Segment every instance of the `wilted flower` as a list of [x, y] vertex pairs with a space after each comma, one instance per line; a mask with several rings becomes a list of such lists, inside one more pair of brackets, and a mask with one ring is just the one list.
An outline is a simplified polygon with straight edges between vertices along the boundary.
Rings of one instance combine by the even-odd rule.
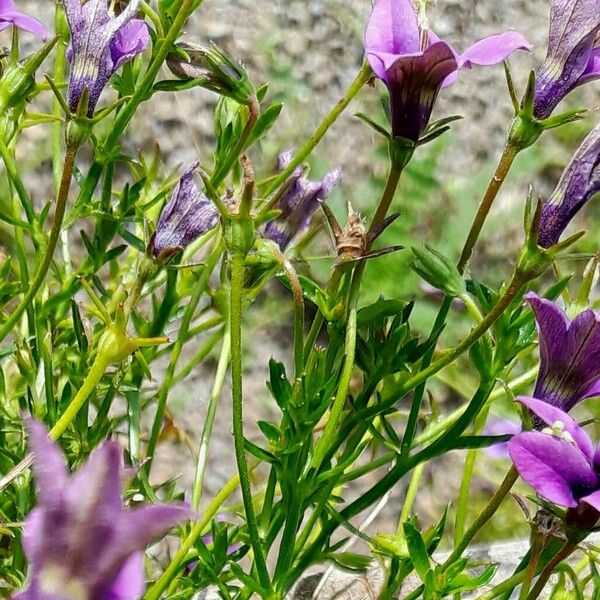
[[582, 400], [600, 393], [600, 315], [590, 309], [583, 311], [571, 321], [557, 305], [549, 300], [540, 298], [535, 293], [529, 293], [524, 296], [534, 310], [539, 336], [540, 368], [533, 396], [566, 412]]
[[554, 0], [551, 7], [548, 49], [546, 58], [537, 73], [534, 107], [534, 115], [539, 119], [544, 119], [550, 116], [562, 99], [576, 87], [600, 76], [600, 45], [597, 37], [600, 30], [600, 12], [597, 0]]
[[538, 237], [538, 242], [541, 247], [547, 248], [557, 243], [561, 235], [577, 212], [592, 198], [600, 191], [600, 124], [590, 132], [574, 155], [564, 171], [553, 193], [543, 205]]
[[200, 164], [196, 161], [183, 173], [169, 200], [162, 210], [156, 229], [149, 246], [150, 251], [155, 257], [164, 256], [185, 248], [201, 235], [215, 227], [219, 220], [219, 214], [217, 208], [200, 190], [194, 178], [194, 173]]
[[141, 0], [132, 0], [119, 15], [111, 16], [108, 11], [107, 0], [89, 0], [82, 5], [79, 0], [63, 0], [71, 33], [71, 46], [68, 53], [71, 64], [68, 91], [68, 104], [71, 111], [76, 111], [83, 93], [87, 87], [89, 94], [87, 116], [92, 116], [99, 97], [111, 76], [124, 64], [146, 49], [150, 40], [148, 28], [142, 20], [134, 19]]
[[[281, 211], [280, 215], [265, 226], [264, 237], [277, 243], [283, 251], [294, 237], [309, 226], [311, 218], [321, 202], [330, 195], [341, 180], [341, 170], [337, 169], [326, 174], [321, 181], [312, 181], [305, 177], [301, 168], [297, 168], [291, 176], [291, 182], [275, 207]], [[283, 170], [289, 163], [292, 157], [292, 151], [287, 151], [278, 155], [277, 164], [279, 170]]]
[[37, 486], [37, 506], [28, 516], [24, 525], [23, 544], [29, 563], [27, 587], [15, 596], [14, 600], [55, 600], [64, 598], [94, 600], [136, 600], [142, 596], [145, 585], [143, 550], [153, 541], [162, 537], [176, 524], [193, 517], [193, 512], [181, 505], [153, 505], [125, 511], [121, 494], [124, 473], [121, 450], [117, 444], [109, 441], [93, 452], [85, 464], [73, 475], [68, 474], [67, 465], [58, 446], [48, 439], [46, 429], [42, 424], [32, 421], [29, 424], [30, 446], [34, 453], [33, 470]]
[[517, 434], [508, 442], [509, 454], [520, 476], [544, 499], [557, 505], [570, 509], [566, 516], [567, 523], [588, 527], [594, 526], [600, 514], [600, 447], [595, 449], [587, 433], [567, 414], [539, 399], [519, 397], [518, 401], [528, 408], [547, 426], [541, 431], [530, 431]]
[[47, 38], [48, 33], [45, 27], [41, 22], [34, 18], [18, 11], [13, 0], [0, 0], [0, 31], [4, 30], [12, 25], [22, 30], [30, 32], [44, 40]]
[[530, 50], [530, 45], [522, 35], [512, 31], [486, 38], [474, 44], [462, 54], [458, 54], [448, 43], [439, 39], [433, 32], [420, 30], [417, 16], [411, 0], [378, 0], [373, 9], [366, 30], [364, 43], [367, 57], [374, 72], [386, 85], [390, 92], [392, 135], [416, 142], [424, 131], [429, 121], [434, 103], [441, 87], [454, 81], [458, 69], [475, 65], [487, 66], [501, 62], [517, 49]]

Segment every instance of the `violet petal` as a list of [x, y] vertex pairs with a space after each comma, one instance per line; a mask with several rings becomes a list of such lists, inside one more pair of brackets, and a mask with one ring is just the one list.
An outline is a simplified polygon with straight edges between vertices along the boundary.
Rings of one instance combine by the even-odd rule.
[[541, 496], [547, 500], [563, 507], [577, 507], [577, 498], [592, 490], [598, 483], [597, 476], [583, 453], [573, 445], [548, 434], [537, 432], [526, 432], [514, 436], [508, 443], [509, 453], [514, 464], [521, 477]]

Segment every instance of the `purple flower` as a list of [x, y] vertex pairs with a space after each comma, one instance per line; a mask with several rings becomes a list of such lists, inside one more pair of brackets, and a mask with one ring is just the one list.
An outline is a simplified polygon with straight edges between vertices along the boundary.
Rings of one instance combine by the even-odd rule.
[[530, 292], [525, 297], [534, 311], [539, 335], [540, 368], [533, 396], [566, 412], [582, 400], [600, 393], [600, 315], [590, 309], [583, 311], [571, 321], [557, 305], [549, 300], [543, 299]]
[[534, 115], [539, 119], [548, 118], [561, 100], [576, 87], [600, 76], [600, 44], [597, 37], [600, 30], [600, 12], [597, 0], [554, 0], [551, 7], [548, 49], [546, 58], [537, 73], [534, 107]]
[[[281, 213], [277, 218], [267, 224], [264, 229], [264, 237], [277, 243], [281, 250], [284, 250], [295, 236], [307, 228], [314, 213], [322, 202], [330, 195], [341, 180], [341, 170], [337, 169], [326, 174], [322, 181], [312, 181], [304, 177], [302, 168], [297, 168], [291, 176], [291, 182], [285, 192], [279, 200], [275, 208], [279, 209]], [[278, 170], [283, 170], [290, 162], [293, 152], [290, 150], [279, 154], [277, 161]]]
[[547, 248], [557, 243], [562, 233], [579, 210], [593, 197], [600, 191], [600, 124], [589, 134], [575, 153], [563, 173], [553, 193], [543, 205], [538, 237], [538, 242], [541, 247]]
[[387, 86], [390, 93], [392, 133], [394, 137], [401, 137], [416, 142], [424, 131], [429, 121], [435, 100], [442, 86], [453, 82], [459, 69], [463, 67], [469, 68], [475, 65], [487, 66], [501, 62], [517, 49], [530, 50], [530, 45], [522, 35], [513, 31], [489, 37], [474, 44], [462, 54], [457, 53], [447, 42], [440, 40], [432, 31], [426, 32], [420, 30], [417, 16], [411, 0], [377, 0], [367, 24], [364, 43], [366, 54], [373, 71]]
[[519, 397], [518, 401], [529, 409], [547, 426], [541, 431], [530, 431], [521, 433], [513, 437], [508, 443], [509, 453], [515, 467], [523, 479], [544, 499], [554, 504], [570, 509], [565, 517], [568, 522], [588, 528], [594, 525], [600, 514], [600, 446], [595, 449], [587, 433], [570, 417], [564, 412], [539, 399]]
[[33, 469], [37, 487], [37, 506], [29, 514], [24, 525], [23, 544], [29, 563], [27, 587], [15, 596], [13, 600], [62, 600], [66, 598], [84, 598], [88, 600], [136, 600], [142, 596], [145, 586], [143, 552], [149, 543], [164, 536], [177, 523], [193, 518], [194, 513], [182, 505], [152, 505], [130, 510], [124, 509], [121, 493], [123, 471], [121, 450], [115, 442], [106, 442], [91, 454], [86, 463], [74, 475], [69, 475], [64, 457], [57, 445], [48, 439], [45, 427], [38, 422], [29, 421], [30, 446], [35, 455]]
[[200, 164], [196, 161], [182, 175], [169, 200], [162, 211], [154, 234], [150, 242], [150, 251], [155, 257], [164, 256], [185, 248], [201, 235], [215, 227], [219, 220], [219, 214], [217, 208], [200, 190], [194, 179], [194, 173]]
[[63, 0], [71, 33], [71, 46], [68, 53], [71, 64], [68, 91], [68, 104], [71, 111], [76, 111], [85, 88], [89, 91], [88, 116], [92, 116], [99, 97], [111, 76], [125, 63], [146, 49], [150, 40], [148, 28], [142, 20], [134, 19], [141, 0], [131, 0], [127, 7], [119, 15], [111, 16], [108, 11], [107, 0], [89, 0], [82, 5], [79, 0]]
[[7, 29], [10, 25], [31, 33], [44, 40], [48, 37], [48, 32], [45, 27], [41, 22], [34, 18], [18, 11], [13, 0], [0, 0], [0, 31]]

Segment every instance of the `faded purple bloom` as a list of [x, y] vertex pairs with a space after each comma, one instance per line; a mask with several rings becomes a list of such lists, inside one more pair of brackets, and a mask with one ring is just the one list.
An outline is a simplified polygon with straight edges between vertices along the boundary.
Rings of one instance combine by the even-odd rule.
[[590, 309], [583, 311], [571, 321], [557, 305], [549, 300], [541, 298], [530, 292], [524, 296], [534, 310], [539, 336], [540, 368], [533, 396], [566, 412], [578, 403], [586, 398], [600, 394], [600, 315]]
[[600, 515], [600, 452], [600, 446], [595, 449], [587, 433], [570, 417], [564, 412], [539, 399], [521, 397], [517, 400], [528, 408], [547, 426], [541, 431], [530, 431], [521, 433], [513, 437], [508, 443], [510, 456], [521, 477], [544, 499], [557, 505], [571, 509], [567, 514], [567, 521], [573, 524], [589, 527], [593, 526]]
[[122, 451], [115, 442], [106, 442], [91, 454], [86, 463], [74, 475], [69, 475], [66, 462], [58, 446], [48, 439], [45, 427], [38, 422], [29, 421], [29, 442], [35, 456], [33, 470], [37, 486], [37, 506], [29, 514], [24, 525], [23, 544], [29, 563], [27, 584], [25, 589], [14, 596], [14, 600], [62, 600], [66, 598], [84, 598], [88, 600], [138, 600], [144, 592], [145, 584], [143, 552], [150, 543], [162, 537], [176, 524], [193, 518], [194, 513], [182, 505], [152, 505], [125, 511], [121, 494], [123, 469], [122, 464]]
[[462, 54], [457, 53], [447, 42], [440, 40], [432, 31], [426, 32], [420, 30], [417, 16], [411, 0], [378, 0], [374, 6], [366, 28], [364, 44], [367, 57], [374, 72], [387, 86], [390, 92], [392, 133], [394, 137], [402, 137], [416, 142], [424, 131], [429, 121], [435, 100], [442, 86], [453, 82], [460, 68], [476, 65], [488, 66], [501, 62], [517, 49], [530, 50], [530, 45], [521, 34], [511, 31], [484, 39], [474, 44]]
[[71, 64], [68, 91], [68, 104], [71, 111], [76, 111], [85, 88], [89, 91], [88, 116], [92, 116], [99, 97], [111, 76], [124, 64], [146, 49], [150, 41], [148, 29], [144, 21], [134, 18], [141, 0], [132, 0], [119, 15], [111, 16], [108, 11], [107, 0], [89, 0], [83, 4], [78, 0], [63, 0], [71, 33], [71, 46], [68, 53]]
[[48, 32], [44, 25], [36, 19], [30, 16], [16, 10], [15, 3], [11, 0], [0, 0], [0, 31], [7, 29], [10, 25], [31, 33], [44, 40], [48, 37]]
[[546, 58], [537, 73], [534, 107], [534, 115], [539, 119], [548, 118], [561, 100], [576, 87], [587, 82], [600, 77], [600, 44], [598, 38], [600, 27], [600, 8], [597, 0], [554, 0], [551, 7], [548, 49]]
[[[484, 428], [482, 434], [486, 436], [492, 436], [513, 435], [519, 433], [522, 429], [520, 421], [510, 417], [499, 417], [491, 415], [488, 419]], [[491, 457], [500, 460], [509, 458], [508, 449], [508, 442], [497, 444], [485, 448], [485, 453]]]
[[553, 193], [543, 205], [538, 237], [538, 242], [541, 247], [547, 248], [557, 243], [561, 235], [572, 219], [581, 208], [600, 191], [600, 124], [590, 132], [574, 155], [564, 171]]
[[198, 237], [216, 226], [219, 220], [219, 214], [217, 208], [200, 190], [194, 178], [194, 173], [200, 164], [196, 161], [183, 173], [169, 200], [163, 209], [160, 216], [155, 233], [150, 243], [150, 251], [156, 257], [184, 249]]
[[[321, 181], [312, 181], [305, 177], [301, 168], [297, 168], [291, 176], [291, 183], [283, 195], [279, 200], [275, 208], [281, 210], [281, 214], [275, 219], [267, 224], [264, 229], [264, 237], [277, 243], [281, 250], [285, 249], [294, 237], [308, 227], [314, 213], [322, 202], [330, 195], [341, 180], [341, 170], [337, 169], [326, 174]], [[293, 152], [290, 150], [279, 154], [277, 161], [278, 170], [283, 170], [290, 162]]]

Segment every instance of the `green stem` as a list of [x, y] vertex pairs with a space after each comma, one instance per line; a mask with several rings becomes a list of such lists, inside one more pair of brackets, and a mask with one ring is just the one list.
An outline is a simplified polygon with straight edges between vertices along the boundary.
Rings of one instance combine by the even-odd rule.
[[[473, 476], [476, 460], [479, 453], [478, 450], [468, 450], [459, 492], [455, 521], [454, 544], [458, 544], [463, 537], [470, 500], [471, 484]], [[474, 435], [479, 435], [483, 429], [489, 412], [490, 403], [488, 403], [477, 417], [473, 430]]]
[[251, 486], [245, 452], [243, 424], [243, 394], [242, 371], [242, 314], [244, 271], [244, 255], [236, 253], [231, 256], [230, 265], [231, 273], [230, 312], [229, 318], [231, 347], [231, 366], [234, 446], [248, 531], [254, 555], [254, 560], [260, 583], [265, 589], [270, 590], [271, 585], [253, 504]]
[[344, 348], [344, 364], [336, 394], [324, 432], [322, 436], [317, 443], [311, 464], [312, 468], [318, 471], [325, 455], [336, 437], [345, 402], [346, 402], [351, 382], [354, 366], [357, 331], [357, 317], [358, 295], [361, 277], [357, 269], [354, 275], [349, 294], [349, 305]]
[[366, 60], [355, 78], [347, 89], [342, 97], [334, 106], [325, 117], [309, 139], [298, 151], [284, 170], [283, 170], [273, 179], [268, 187], [262, 195], [262, 200], [271, 195], [279, 186], [283, 184], [298, 166], [307, 158], [322, 139], [330, 128], [362, 88], [369, 80], [372, 76], [372, 72]]
[[411, 477], [404, 501], [400, 515], [397, 528], [397, 534], [402, 536], [403, 530], [403, 524], [410, 516], [418, 490], [421, 478], [423, 474], [426, 465], [425, 461], [415, 467]]
[[[14, 157], [0, 136], [0, 156], [3, 160], [8, 178], [14, 187], [29, 224], [33, 227], [35, 226], [35, 212], [29, 195], [26, 190], [14, 161]], [[35, 236], [32, 236], [35, 243]]]
[[154, 454], [162, 426], [169, 393], [172, 387], [176, 368], [184, 346], [190, 326], [201, 298], [204, 293], [211, 273], [222, 251], [222, 246], [219, 241], [210, 256], [199, 280], [196, 284], [184, 313], [176, 342], [173, 346], [163, 381], [158, 393], [156, 411], [147, 448], [147, 461], [144, 467], [146, 474], [150, 474]]
[[87, 400], [90, 394], [95, 391], [104, 374], [110, 363], [110, 362], [103, 353], [99, 352], [96, 357], [82, 385], [75, 396], [70, 403], [65, 411], [49, 432], [49, 437], [54, 440], [58, 439], [65, 432]]
[[458, 344], [425, 369], [419, 372], [405, 382], [394, 396], [393, 400], [387, 398], [386, 403], [395, 402], [396, 398], [401, 398], [408, 392], [434, 375], [439, 371], [453, 362], [483, 336], [503, 313], [510, 304], [516, 297], [525, 283], [524, 279], [520, 273], [516, 272], [510, 282], [505, 291], [490, 311], [485, 317], [482, 322], [472, 329], [471, 333]]
[[196, 473], [193, 486], [192, 499], [192, 508], [197, 510], [199, 506], [208, 458], [208, 449], [211, 436], [217, 408], [221, 395], [229, 363], [230, 355], [230, 338], [227, 333], [223, 338], [220, 355], [213, 383], [205, 421], [201, 437], [199, 448]]
[[[508, 142], [504, 149], [499, 162], [480, 203], [461, 253], [457, 266], [459, 273], [463, 274], [471, 256], [491, 207], [500, 189], [506, 178], [518, 152], [518, 148]], [[414, 394], [410, 412], [402, 442], [402, 453], [407, 455], [412, 445], [416, 432], [427, 380], [426, 378], [416, 388]], [[446, 296], [439, 310], [430, 334], [431, 342], [431, 348], [423, 358], [421, 364], [421, 371], [426, 370], [430, 365], [434, 355], [436, 342], [444, 328], [445, 323], [452, 304], [452, 298]]]
[[374, 232], [384, 221], [391, 206], [396, 192], [403, 169], [392, 162], [384, 190], [377, 208], [370, 225], [369, 234]]
[[501, 157], [493, 176], [480, 203], [476, 214], [474, 218], [460, 257], [457, 266], [460, 273], [464, 272], [472, 255], [475, 246], [478, 240], [485, 222], [495, 199], [506, 178], [515, 159], [520, 149], [511, 143], [507, 143]]
[[503, 481], [486, 506], [467, 530], [460, 540], [455, 546], [452, 552], [442, 566], [446, 567], [450, 566], [453, 562], [459, 558], [475, 536], [479, 532], [483, 526], [487, 524], [491, 518], [496, 512], [514, 485], [518, 478], [518, 473], [512, 466]]
[[526, 600], [536, 600], [543, 591], [550, 577], [558, 565], [572, 554], [579, 544], [567, 541], [558, 553], [547, 563], [528, 596], [527, 595]]
[[526, 600], [534, 577], [537, 570], [537, 568], [544, 546], [544, 538], [538, 531], [533, 531], [533, 538], [530, 553], [530, 558], [525, 571], [525, 578], [522, 584], [519, 596], [519, 600]]
[[54, 251], [56, 247], [65, 213], [73, 171], [76, 153], [74, 148], [66, 148], [62, 176], [51, 228], [44, 254], [32, 282], [20, 303], [0, 328], [0, 343], [8, 335], [22, 314], [36, 295], [44, 281], [47, 272], [53, 259]]
[[524, 579], [526, 575], [526, 571], [520, 571], [505, 581], [497, 585], [488, 592], [480, 596], [479, 600], [491, 600], [508, 593], [510, 594], [516, 586], [520, 584]]

